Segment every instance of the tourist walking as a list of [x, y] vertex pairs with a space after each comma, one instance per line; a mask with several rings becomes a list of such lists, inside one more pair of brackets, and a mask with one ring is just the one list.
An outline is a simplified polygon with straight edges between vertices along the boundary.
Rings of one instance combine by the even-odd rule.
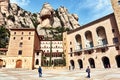
[[86, 70], [87, 74], [88, 72], [87, 78], [90, 78], [90, 70], [89, 65]]
[[42, 68], [39, 66], [38, 70], [39, 76], [40, 77], [42, 77]]

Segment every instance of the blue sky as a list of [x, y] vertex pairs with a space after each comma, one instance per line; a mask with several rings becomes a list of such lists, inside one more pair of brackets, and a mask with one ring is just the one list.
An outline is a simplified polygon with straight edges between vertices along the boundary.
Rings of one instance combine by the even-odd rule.
[[113, 12], [113, 10], [111, 6], [110, 0], [10, 0], [11, 3], [16, 3], [21, 7], [24, 9], [33, 13], [39, 13], [41, 9], [43, 4], [46, 2], [50, 3], [53, 8], [56, 9], [60, 7], [61, 6], [63, 6], [67, 8], [69, 12], [70, 13], [72, 14], [73, 13], [78, 15], [79, 19], [79, 24], [82, 25], [86, 24], [97, 19], [107, 15]]

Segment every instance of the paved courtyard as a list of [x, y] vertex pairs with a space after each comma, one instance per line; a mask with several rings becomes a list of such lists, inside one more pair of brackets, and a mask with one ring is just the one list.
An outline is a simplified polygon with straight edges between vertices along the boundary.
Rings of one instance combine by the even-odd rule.
[[91, 70], [91, 77], [90, 79], [86, 78], [87, 72], [86, 74], [85, 70], [74, 70], [68, 71], [70, 70], [64, 70], [66, 69], [63, 70], [43, 69], [43, 73], [42, 77], [40, 77], [39, 79], [37, 70], [31, 70], [15, 69], [0, 69], [0, 80], [64, 80], [62, 79], [67, 80], [120, 80], [120, 69], [103, 69], [95, 70]]

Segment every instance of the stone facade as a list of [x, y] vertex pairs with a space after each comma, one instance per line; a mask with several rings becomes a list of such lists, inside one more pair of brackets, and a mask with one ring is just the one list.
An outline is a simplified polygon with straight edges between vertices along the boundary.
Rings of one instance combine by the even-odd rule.
[[10, 34], [11, 32], [10, 39], [8, 49], [1, 49], [0, 47], [0, 66], [8, 68], [18, 68], [31, 69], [38, 68], [42, 63], [42, 59], [41, 61], [42, 56], [45, 56], [46, 58], [45, 62], [47, 63], [49, 61], [50, 49], [50, 42], [52, 42], [52, 61], [54, 61], [56, 59], [62, 59], [63, 52], [63, 48], [62, 41], [54, 41], [46, 40], [48, 41], [41, 39], [41, 38], [37, 33], [35, 29], [23, 28], [17, 28], [19, 29], [15, 28], [17, 29], [10, 29]]
[[[52, 57], [51, 59], [53, 63], [55, 61], [53, 60], [62, 59], [63, 59], [62, 54], [63, 56], [63, 48], [62, 41], [57, 41], [51, 40], [53, 41], [47, 40], [40, 40], [40, 53], [37, 52], [35, 56], [35, 66], [37, 69], [39, 65], [45, 66], [49, 66], [48, 63], [50, 59], [50, 50], [52, 54], [51, 53]], [[46, 59], [42, 59], [40, 57], [42, 56], [42, 58], [44, 57]]]
[[[51, 42], [53, 43], [52, 46], [53, 47], [52, 49], [53, 53], [56, 53], [53, 56], [53, 60], [56, 59], [61, 58], [61, 56], [59, 57], [55, 57], [64, 52], [66, 56], [67, 69], [69, 66], [76, 69], [87, 68], [85, 67], [89, 66], [96, 69], [99, 68], [119, 68], [120, 66], [120, 22], [119, 17], [120, 19], [119, 3], [118, 5], [119, 1], [117, 0], [111, 0], [114, 11], [114, 13], [110, 14], [99, 19], [89, 23], [80, 27], [75, 27], [77, 28], [68, 32], [64, 32], [63, 35], [63, 44], [62, 41], [47, 41], [41, 40], [37, 33], [35, 29], [11, 29], [11, 35], [8, 50], [9, 51], [5, 50], [5, 53], [7, 53], [7, 54], [0, 56], [0, 65], [4, 65], [8, 68], [25, 68], [29, 69], [38, 68], [38, 66], [41, 66], [41, 56], [45, 56], [47, 57], [46, 61], [47, 60], [49, 59], [50, 47]], [[74, 14], [74, 18], [77, 20], [79, 19]], [[64, 10], [68, 11], [65, 9], [64, 9]], [[78, 23], [74, 24], [77, 25], [77, 24]]]
[[9, 44], [8, 51], [6, 57], [7, 57], [6, 60], [6, 68], [20, 68], [33, 69], [34, 67], [34, 62], [35, 54], [36, 50], [39, 50], [39, 39], [37, 34], [35, 30], [36, 29], [11, 29], [11, 34]]
[[71, 31], [67, 32], [64, 33], [63, 41], [64, 51], [67, 56], [66, 55], [67, 63], [67, 67], [71, 66], [74, 70], [74, 68], [76, 69], [87, 68], [85, 67], [90, 66], [92, 68], [119, 68], [120, 66], [120, 45], [119, 47], [120, 41], [120, 32], [119, 34], [120, 28], [120, 21], [119, 17], [120, 15], [119, 4], [118, 4], [120, 1], [116, 0], [111, 0], [114, 11], [114, 13], [108, 15], [92, 22], [82, 26], [81, 27]]

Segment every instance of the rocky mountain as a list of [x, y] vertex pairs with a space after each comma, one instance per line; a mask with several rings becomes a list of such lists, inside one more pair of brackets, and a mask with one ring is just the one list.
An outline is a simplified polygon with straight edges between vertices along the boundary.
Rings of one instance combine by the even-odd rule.
[[78, 22], [78, 16], [75, 14], [70, 14], [66, 8], [62, 6], [60, 7], [56, 10], [55, 11], [49, 3], [44, 3], [42, 8], [40, 12], [41, 13], [32, 13], [25, 10], [19, 7], [17, 4], [12, 3], [11, 4], [9, 0], [0, 0], [0, 25], [4, 25], [7, 29], [14, 28], [36, 28], [39, 35], [43, 35], [50, 36], [52, 35], [49, 33], [53, 32], [52, 33], [56, 32], [56, 28], [58, 29], [59, 27], [72, 30], [73, 29], [78, 28], [76, 27], [80, 27], [79, 23]]

